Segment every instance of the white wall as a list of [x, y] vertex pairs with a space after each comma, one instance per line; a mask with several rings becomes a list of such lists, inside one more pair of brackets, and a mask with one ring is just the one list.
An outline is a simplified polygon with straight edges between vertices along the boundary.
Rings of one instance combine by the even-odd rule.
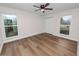
[[[1, 50], [3, 45], [2, 33], [2, 30], [1, 25], [2, 27], [1, 20], [0, 22], [0, 52], [1, 54]], [[0, 20], [2, 19], [0, 15]]]
[[[3, 38], [5, 42], [9, 40], [10, 41], [15, 40], [13, 39], [17, 40], [15, 39], [20, 39], [26, 37], [37, 34], [44, 32], [44, 20], [39, 16], [35, 14], [31, 13], [27, 11], [27, 12], [16, 9], [13, 9], [8, 7], [0, 6], [0, 14], [7, 14], [11, 15], [9, 14], [16, 15], [17, 16], [18, 28], [18, 36], [7, 38], [5, 36], [5, 32], [4, 25], [1, 26], [3, 30], [2, 29], [2, 34], [4, 37]], [[0, 21], [4, 21], [2, 20], [0, 20]], [[3, 25], [3, 22], [2, 23]]]
[[[50, 18], [46, 19], [46, 27], [45, 31], [54, 35], [62, 37], [71, 39], [77, 41], [78, 41], [79, 37], [79, 30], [78, 32], [79, 28], [79, 8], [75, 9], [69, 10], [66, 10], [58, 13], [54, 13], [53, 15], [53, 13], [50, 15], [48, 16], [52, 18]], [[70, 30], [70, 35], [69, 36], [67, 35], [63, 35], [59, 33], [60, 29], [60, 18], [63, 16], [69, 16], [67, 15], [72, 15], [71, 23]]]

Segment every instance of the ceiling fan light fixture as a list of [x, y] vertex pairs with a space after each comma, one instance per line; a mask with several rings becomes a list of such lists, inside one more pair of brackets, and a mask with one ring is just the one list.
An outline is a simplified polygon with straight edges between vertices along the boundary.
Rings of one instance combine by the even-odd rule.
[[51, 8], [47, 8], [47, 6], [51, 5], [48, 3], [44, 4], [43, 4], [39, 6], [34, 5], [34, 7], [40, 8], [34, 11], [36, 11], [40, 10], [41, 12], [45, 13], [46, 10], [54, 10]]
[[42, 9], [41, 9], [42, 12], [46, 10]]

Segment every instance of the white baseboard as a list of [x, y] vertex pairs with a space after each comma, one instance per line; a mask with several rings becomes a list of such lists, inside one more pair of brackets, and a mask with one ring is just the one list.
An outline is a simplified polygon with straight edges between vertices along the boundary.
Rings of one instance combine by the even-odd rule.
[[8, 39], [3, 42], [6, 43], [12, 42], [17, 40], [21, 40], [21, 39], [29, 37], [35, 35], [39, 34], [41, 33], [36, 33], [34, 34], [28, 35], [24, 37], [18, 37], [10, 40], [10, 38], [8, 41]]
[[[50, 33], [48, 34], [50, 34], [63, 38], [69, 39], [70, 40], [78, 42], [78, 39], [74, 38], [71, 38], [67, 36], [62, 34], [58, 35]], [[48, 32], [47, 31], [47, 33], [48, 33]], [[74, 39], [75, 40], [73, 40], [73, 39]]]
[[[16, 39], [13, 39], [11, 40], [9, 39], [9, 40], [5, 40], [4, 43], [9, 43], [9, 42], [12, 42], [17, 40], [19, 40], [23, 38], [16, 38]], [[24, 38], [24, 37], [23, 37]]]
[[[10, 40], [9, 38], [9, 40], [7, 39], [2, 43], [6, 43], [18, 40], [29, 37], [35, 35], [40, 34], [40, 33], [36, 33], [34, 34], [28, 35], [24, 37], [18, 37]], [[73, 39], [61, 36], [55, 35], [56, 36], [69, 39], [70, 40], [71, 40]], [[41, 33], [46, 33], [47, 32], [43, 32]], [[73, 40], [73, 41], [77, 41], [78, 42], [77, 40]], [[49, 34], [51, 34], [50, 32]]]

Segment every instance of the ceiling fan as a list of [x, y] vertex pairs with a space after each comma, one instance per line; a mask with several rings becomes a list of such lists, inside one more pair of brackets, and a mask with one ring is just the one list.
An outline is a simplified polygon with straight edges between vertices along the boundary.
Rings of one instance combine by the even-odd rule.
[[47, 10], [53, 10], [53, 8], [47, 8], [47, 6], [51, 5], [48, 3], [44, 4], [43, 4], [39, 6], [34, 5], [34, 7], [38, 8], [38, 9], [34, 11], [39, 11], [39, 10], [44, 13], [46, 9]]

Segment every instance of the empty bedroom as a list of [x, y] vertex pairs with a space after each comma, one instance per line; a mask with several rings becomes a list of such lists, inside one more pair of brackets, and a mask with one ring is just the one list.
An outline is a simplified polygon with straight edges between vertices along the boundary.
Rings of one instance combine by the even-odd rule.
[[0, 3], [0, 56], [78, 56], [79, 54], [79, 46], [78, 48], [79, 44], [78, 42], [79, 38], [79, 30], [78, 32], [79, 28], [79, 3]]

